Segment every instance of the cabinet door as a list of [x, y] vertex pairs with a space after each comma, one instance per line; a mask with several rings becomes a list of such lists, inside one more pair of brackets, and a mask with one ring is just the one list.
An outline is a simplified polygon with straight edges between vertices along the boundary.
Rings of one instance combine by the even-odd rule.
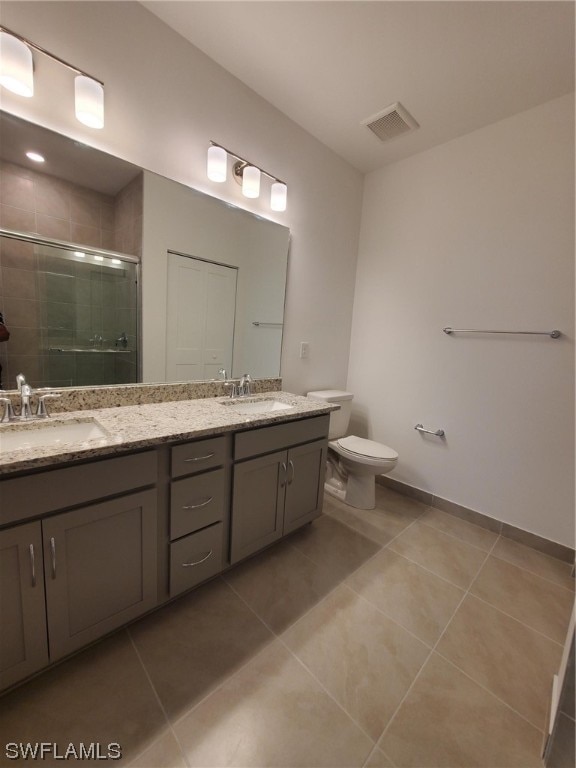
[[48, 655], [45, 608], [44, 577], [42, 559], [41, 527], [39, 522], [35, 522], [0, 531], [0, 688], [4, 688], [30, 675], [48, 663]]
[[274, 542], [282, 536], [283, 514], [285, 492], [287, 452], [281, 451], [234, 465], [234, 478], [232, 512], [231, 563], [234, 563]]
[[157, 601], [157, 584], [156, 561], [157, 556], [156, 491], [148, 490], [54, 516], [43, 521], [44, 558], [51, 660], [55, 660], [111, 631], [154, 607]]
[[284, 517], [283, 534], [289, 533], [320, 515], [322, 510], [325, 468], [327, 453], [326, 440], [320, 440], [291, 449], [288, 453], [288, 473]]

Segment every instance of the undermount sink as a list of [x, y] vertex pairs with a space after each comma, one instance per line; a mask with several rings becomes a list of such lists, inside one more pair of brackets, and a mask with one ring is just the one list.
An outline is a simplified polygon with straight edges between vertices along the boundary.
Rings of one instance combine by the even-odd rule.
[[43, 447], [55, 447], [73, 445], [110, 437], [107, 431], [102, 428], [94, 418], [80, 421], [63, 421], [59, 422], [48, 420], [42, 422], [36, 421], [18, 424], [10, 424], [0, 430], [0, 454], [16, 450]]
[[234, 401], [221, 403], [237, 412], [243, 414], [265, 414], [288, 410], [295, 407], [276, 400], [266, 399], [255, 401]]

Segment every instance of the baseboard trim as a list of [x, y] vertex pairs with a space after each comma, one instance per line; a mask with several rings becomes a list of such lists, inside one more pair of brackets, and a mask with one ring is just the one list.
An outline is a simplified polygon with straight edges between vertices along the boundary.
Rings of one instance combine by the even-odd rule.
[[552, 557], [574, 565], [575, 559], [575, 549], [558, 543], [491, 517], [448, 500], [417, 488], [390, 477], [381, 475], [376, 477], [376, 482], [395, 491], [471, 523], [500, 534], [505, 537]]

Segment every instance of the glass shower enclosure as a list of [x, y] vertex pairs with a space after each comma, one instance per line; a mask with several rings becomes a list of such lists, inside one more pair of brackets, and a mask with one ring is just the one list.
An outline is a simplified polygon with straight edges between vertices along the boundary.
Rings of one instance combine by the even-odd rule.
[[1, 385], [3, 389], [15, 389], [15, 376], [22, 372], [33, 387], [59, 387], [133, 383], [138, 381], [138, 265], [136, 259], [104, 250], [76, 249], [68, 245], [56, 245], [44, 240], [5, 234], [0, 239], [0, 312], [10, 333], [9, 341], [0, 344]]

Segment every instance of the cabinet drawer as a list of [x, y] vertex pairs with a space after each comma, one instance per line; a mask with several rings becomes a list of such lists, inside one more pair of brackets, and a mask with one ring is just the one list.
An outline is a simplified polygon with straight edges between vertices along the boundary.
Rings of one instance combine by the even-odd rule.
[[157, 484], [157, 454], [155, 450], [120, 457], [102, 460], [61, 469], [48, 470], [29, 476], [7, 479], [0, 482], [0, 526], [17, 521], [91, 502], [109, 496], [117, 495], [139, 488]]
[[295, 421], [279, 424], [235, 434], [234, 445], [234, 459], [237, 460], [286, 448], [290, 446], [303, 443], [322, 438], [326, 438], [328, 434], [329, 414]]
[[171, 486], [171, 509], [170, 538], [173, 540], [198, 530], [223, 519], [225, 473], [223, 469], [218, 469], [188, 478], [174, 481]]
[[174, 596], [219, 573], [222, 569], [222, 542], [223, 532], [221, 522], [211, 526], [172, 543], [170, 547], [170, 596]]
[[225, 459], [226, 443], [224, 436], [204, 440], [194, 441], [172, 448], [171, 455], [171, 474], [173, 478], [203, 471], [223, 464]]

